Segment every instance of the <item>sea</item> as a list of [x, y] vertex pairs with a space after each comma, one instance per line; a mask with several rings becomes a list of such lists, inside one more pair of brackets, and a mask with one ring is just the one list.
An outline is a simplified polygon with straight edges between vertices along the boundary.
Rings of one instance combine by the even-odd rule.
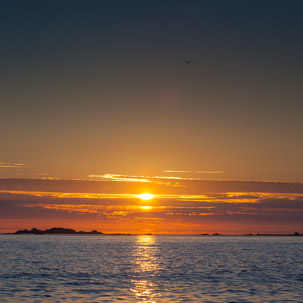
[[303, 302], [303, 237], [287, 236], [196, 236], [108, 235], [2, 235], [0, 237], [0, 302], [52, 302], [92, 302], [254, 302]]

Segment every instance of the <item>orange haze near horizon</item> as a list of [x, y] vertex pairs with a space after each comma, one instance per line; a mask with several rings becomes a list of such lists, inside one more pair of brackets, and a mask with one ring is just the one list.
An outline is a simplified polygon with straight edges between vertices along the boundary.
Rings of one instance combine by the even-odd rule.
[[47, 229], [53, 227], [61, 227], [87, 231], [96, 229], [104, 233], [157, 234], [197, 234], [208, 233], [235, 234], [258, 233], [286, 233], [303, 232], [303, 183], [297, 182], [234, 181], [224, 181], [174, 178], [147, 177], [141, 178], [128, 176], [126, 181], [119, 176], [117, 180], [101, 180], [97, 181], [81, 180], [14, 179], [0, 179], [0, 232], [13, 232], [19, 229]]

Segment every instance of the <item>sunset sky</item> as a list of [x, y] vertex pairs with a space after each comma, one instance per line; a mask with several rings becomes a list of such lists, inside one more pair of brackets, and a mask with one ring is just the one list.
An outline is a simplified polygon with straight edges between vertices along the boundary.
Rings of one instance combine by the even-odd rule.
[[[89, 0], [15, 1], [0, 2], [0, 60], [1, 64], [0, 81], [0, 233], [23, 228], [48, 228], [58, 226], [87, 230], [96, 229], [106, 232], [150, 233], [190, 233], [303, 232], [303, 118], [303, 75], [303, 2], [294, 0], [219, 1], [169, 0], [161, 1]], [[141, 193], [150, 193], [155, 197], [150, 200], [139, 199]]]

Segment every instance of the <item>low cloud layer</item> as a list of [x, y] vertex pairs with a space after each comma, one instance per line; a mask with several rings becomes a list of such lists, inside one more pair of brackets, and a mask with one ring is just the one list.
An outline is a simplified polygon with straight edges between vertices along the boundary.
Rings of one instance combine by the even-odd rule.
[[[170, 179], [166, 179], [167, 183], [162, 183], [163, 179], [153, 179], [147, 183], [149, 187], [144, 187], [142, 182], [51, 180], [1, 179], [0, 184], [0, 218], [2, 222], [1, 230], [6, 231], [3, 221], [12, 228], [51, 227], [58, 224], [75, 228], [80, 225], [82, 229], [98, 228], [105, 232], [124, 232], [137, 233], [143, 232], [166, 233], [197, 233], [210, 232], [233, 233], [290, 233], [296, 231], [303, 232], [303, 204], [302, 183], [227, 181], [179, 180], [172, 183]], [[154, 194], [154, 199], [147, 201], [141, 200], [137, 195], [143, 192], [149, 192]]]
[[12, 163], [0, 162], [0, 168], [23, 168], [28, 166], [28, 164], [16, 163]]

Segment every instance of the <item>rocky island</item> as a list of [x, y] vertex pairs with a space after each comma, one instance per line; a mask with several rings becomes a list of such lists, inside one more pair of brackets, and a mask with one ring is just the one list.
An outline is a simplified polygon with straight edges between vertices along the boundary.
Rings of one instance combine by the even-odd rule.
[[41, 230], [34, 228], [30, 230], [25, 229], [16, 231], [15, 234], [40, 234], [38, 235], [45, 234], [56, 234], [81, 235], [99, 235], [103, 234], [103, 233], [96, 230], [93, 230], [89, 232], [81, 231], [76, 231], [72, 229], [56, 227], [53, 228], [44, 230]]

